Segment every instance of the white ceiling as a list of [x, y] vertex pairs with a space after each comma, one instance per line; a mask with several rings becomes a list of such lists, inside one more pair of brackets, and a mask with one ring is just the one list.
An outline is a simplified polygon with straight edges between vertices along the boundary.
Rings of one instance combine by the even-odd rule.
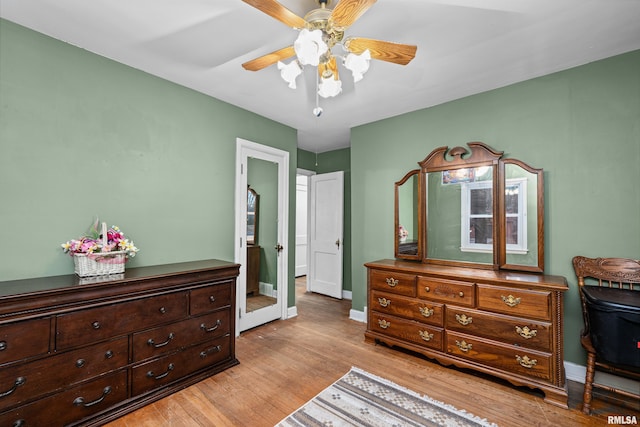
[[[292, 44], [298, 32], [239, 0], [0, 0], [1, 17], [68, 43], [214, 97], [297, 129], [299, 147], [312, 152], [322, 152], [349, 146], [350, 128], [576, 66], [640, 48], [640, 0], [379, 0], [344, 34], [418, 45], [416, 58], [406, 66], [374, 60], [363, 80], [355, 84], [346, 70], [342, 70], [343, 93], [336, 98], [319, 101], [325, 112], [318, 118], [311, 113], [315, 105], [315, 72], [308, 68], [299, 79], [297, 90], [289, 89], [274, 65], [257, 72], [246, 71], [240, 66], [244, 62]], [[317, 6], [314, 0], [279, 0], [282, 4], [300, 16]]]

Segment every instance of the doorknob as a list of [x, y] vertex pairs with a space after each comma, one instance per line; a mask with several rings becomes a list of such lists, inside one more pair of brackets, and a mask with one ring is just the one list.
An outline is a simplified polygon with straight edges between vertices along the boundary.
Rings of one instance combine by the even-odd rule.
[[337, 239], [335, 243], [338, 249], [339, 249], [340, 245], [340, 239]]
[[275, 247], [275, 250], [279, 253], [283, 250], [283, 246], [282, 245], [278, 243]]

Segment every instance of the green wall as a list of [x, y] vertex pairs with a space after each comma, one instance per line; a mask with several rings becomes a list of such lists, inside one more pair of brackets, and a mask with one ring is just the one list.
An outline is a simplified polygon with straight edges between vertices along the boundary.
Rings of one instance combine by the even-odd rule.
[[[295, 130], [210, 97], [26, 29], [5, 20], [0, 20], [0, 215], [2, 243], [0, 247], [0, 280], [6, 280], [73, 273], [72, 260], [61, 252], [60, 244], [83, 233], [96, 215], [110, 224], [116, 224], [134, 240], [141, 252], [129, 262], [131, 267], [213, 258], [234, 260], [235, 187], [235, 154], [237, 137], [278, 148], [290, 152], [290, 212], [295, 213], [295, 175], [297, 135]], [[295, 221], [290, 221], [289, 247], [295, 247]], [[292, 295], [294, 287], [293, 251], [291, 251], [289, 278]]]
[[545, 171], [545, 261], [547, 274], [566, 276], [570, 289], [565, 298], [565, 359], [583, 365], [585, 357], [579, 342], [582, 320], [577, 285], [571, 262], [574, 255], [640, 258], [640, 50], [561, 72], [352, 129], [351, 153], [352, 215], [359, 220], [352, 223], [353, 287], [353, 308], [361, 311], [366, 303], [366, 278], [363, 262], [393, 257], [393, 184], [437, 147], [465, 145], [468, 141], [481, 141], [496, 149], [505, 151], [505, 157], [518, 158]]

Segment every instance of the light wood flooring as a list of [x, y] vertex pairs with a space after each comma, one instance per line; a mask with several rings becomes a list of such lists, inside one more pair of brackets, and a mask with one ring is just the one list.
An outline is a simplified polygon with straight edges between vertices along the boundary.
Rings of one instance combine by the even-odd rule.
[[607, 426], [607, 415], [636, 415], [640, 421], [640, 401], [628, 402], [631, 407], [624, 407], [597, 395], [593, 402], [594, 414], [588, 417], [580, 412], [582, 384], [570, 382], [570, 410], [544, 403], [542, 393], [514, 386], [497, 379], [478, 375], [468, 371], [444, 367], [427, 359], [379, 345], [364, 343], [365, 324], [347, 319], [352, 303], [306, 292], [301, 280], [296, 287], [298, 316], [284, 321], [276, 321], [243, 333], [237, 338], [236, 351], [240, 364], [110, 423], [107, 427], [224, 426], [273, 426], [355, 366], [426, 395], [477, 415], [504, 427], [563, 426]]

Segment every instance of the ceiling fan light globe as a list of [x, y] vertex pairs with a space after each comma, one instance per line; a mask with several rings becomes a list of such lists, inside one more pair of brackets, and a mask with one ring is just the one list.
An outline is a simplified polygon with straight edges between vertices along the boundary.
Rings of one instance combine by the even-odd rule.
[[339, 79], [335, 79], [332, 77], [328, 78], [322, 78], [320, 83], [318, 87], [318, 94], [324, 98], [334, 97], [342, 92], [342, 83]]
[[307, 29], [303, 29], [294, 43], [294, 49], [298, 59], [302, 65], [307, 65], [318, 66], [320, 62], [320, 57], [328, 51], [328, 46], [323, 40], [323, 34], [321, 30], [316, 30], [310, 31]]
[[355, 83], [362, 80], [363, 76], [369, 69], [371, 56], [368, 49], [359, 55], [352, 53], [348, 54], [344, 61], [344, 67], [351, 71]]
[[293, 60], [288, 65], [278, 60], [277, 66], [280, 71], [281, 76], [288, 84], [289, 88], [296, 89], [296, 79], [302, 72], [302, 68], [297, 60]]

